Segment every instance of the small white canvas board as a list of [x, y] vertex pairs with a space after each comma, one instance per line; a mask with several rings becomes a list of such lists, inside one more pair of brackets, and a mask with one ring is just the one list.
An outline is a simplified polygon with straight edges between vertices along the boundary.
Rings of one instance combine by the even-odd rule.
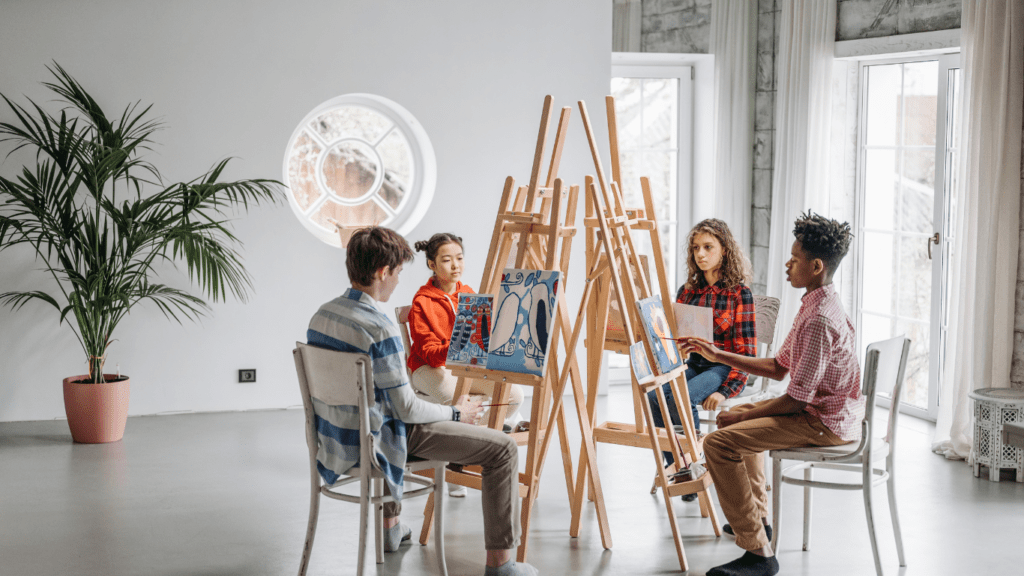
[[675, 338], [694, 337], [713, 343], [714, 339], [713, 328], [714, 324], [712, 308], [678, 303], [672, 303], [676, 321]]

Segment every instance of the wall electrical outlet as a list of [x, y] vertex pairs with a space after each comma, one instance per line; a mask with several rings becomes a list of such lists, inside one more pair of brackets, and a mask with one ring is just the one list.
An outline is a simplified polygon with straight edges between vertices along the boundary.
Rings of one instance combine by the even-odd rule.
[[238, 372], [238, 383], [256, 383], [256, 369], [240, 369]]

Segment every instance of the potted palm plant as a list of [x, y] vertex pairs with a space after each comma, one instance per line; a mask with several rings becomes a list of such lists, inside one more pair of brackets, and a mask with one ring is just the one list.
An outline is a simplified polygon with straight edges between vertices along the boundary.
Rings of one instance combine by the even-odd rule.
[[[210, 309], [203, 296], [216, 303], [232, 296], [244, 301], [253, 285], [237, 250], [242, 246], [229, 227], [231, 212], [267, 202], [276, 202], [280, 194], [278, 181], [259, 179], [220, 182], [228, 160], [223, 160], [194, 180], [166, 185], [156, 167], [143, 157], [161, 123], [146, 117], [152, 106], [128, 105], [119, 116], [108, 117], [99, 105], [71, 75], [56, 63], [48, 68], [55, 80], [43, 83], [64, 105], [54, 114], [30, 100], [28, 106], [19, 105], [0, 93], [14, 117], [12, 122], [0, 122], [0, 141], [12, 147], [11, 153], [23, 148], [33, 152], [34, 164], [25, 165], [14, 179], [0, 178], [0, 251], [17, 246], [33, 251], [48, 279], [38, 290], [0, 293], [0, 304], [16, 310], [34, 301], [54, 307], [59, 325], [67, 323], [79, 341], [87, 361], [88, 374], [64, 379], [65, 408], [74, 441], [91, 443], [116, 441], [122, 438], [128, 409], [128, 377], [104, 372], [105, 359], [118, 323], [138, 304], [146, 302], [157, 307], [165, 316], [181, 323], [183, 319], [196, 320]], [[157, 281], [156, 265], [186, 266], [191, 285], [199, 287], [200, 296]]]

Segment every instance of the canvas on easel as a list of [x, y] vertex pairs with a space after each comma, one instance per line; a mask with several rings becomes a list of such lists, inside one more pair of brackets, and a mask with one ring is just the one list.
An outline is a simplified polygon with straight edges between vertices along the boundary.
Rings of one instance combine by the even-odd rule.
[[487, 369], [538, 375], [543, 375], [551, 340], [550, 336], [558, 301], [560, 271], [504, 269], [494, 306], [494, 318], [487, 361]]
[[486, 366], [490, 337], [493, 295], [487, 294], [460, 294], [453, 330], [450, 339], [448, 354], [446, 360], [446, 366]]
[[672, 333], [661, 301], [661, 297], [656, 295], [636, 302], [636, 304], [648, 344], [651, 348], [659, 373], [665, 374], [681, 366], [683, 360], [676, 347]]
[[676, 302], [672, 304], [676, 322], [676, 338], [692, 337], [699, 338], [707, 342], [714, 343], [713, 321], [713, 313], [711, 308], [684, 304]]
[[654, 375], [648, 359], [646, 349], [643, 342], [637, 342], [629, 347], [630, 364], [637, 382], [641, 384], [645, 384], [653, 379]]

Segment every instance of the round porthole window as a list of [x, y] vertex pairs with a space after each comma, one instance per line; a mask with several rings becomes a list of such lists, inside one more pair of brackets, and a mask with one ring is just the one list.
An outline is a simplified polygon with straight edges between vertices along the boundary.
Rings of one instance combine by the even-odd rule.
[[424, 129], [406, 109], [391, 100], [371, 94], [347, 94], [329, 100], [311, 111], [297, 127], [288, 143], [283, 169], [289, 204], [304, 227], [324, 242], [338, 247], [342, 245], [338, 225], [347, 230], [370, 225], [387, 226], [404, 235], [419, 223], [432, 199], [436, 182], [436, 163], [433, 149]]

